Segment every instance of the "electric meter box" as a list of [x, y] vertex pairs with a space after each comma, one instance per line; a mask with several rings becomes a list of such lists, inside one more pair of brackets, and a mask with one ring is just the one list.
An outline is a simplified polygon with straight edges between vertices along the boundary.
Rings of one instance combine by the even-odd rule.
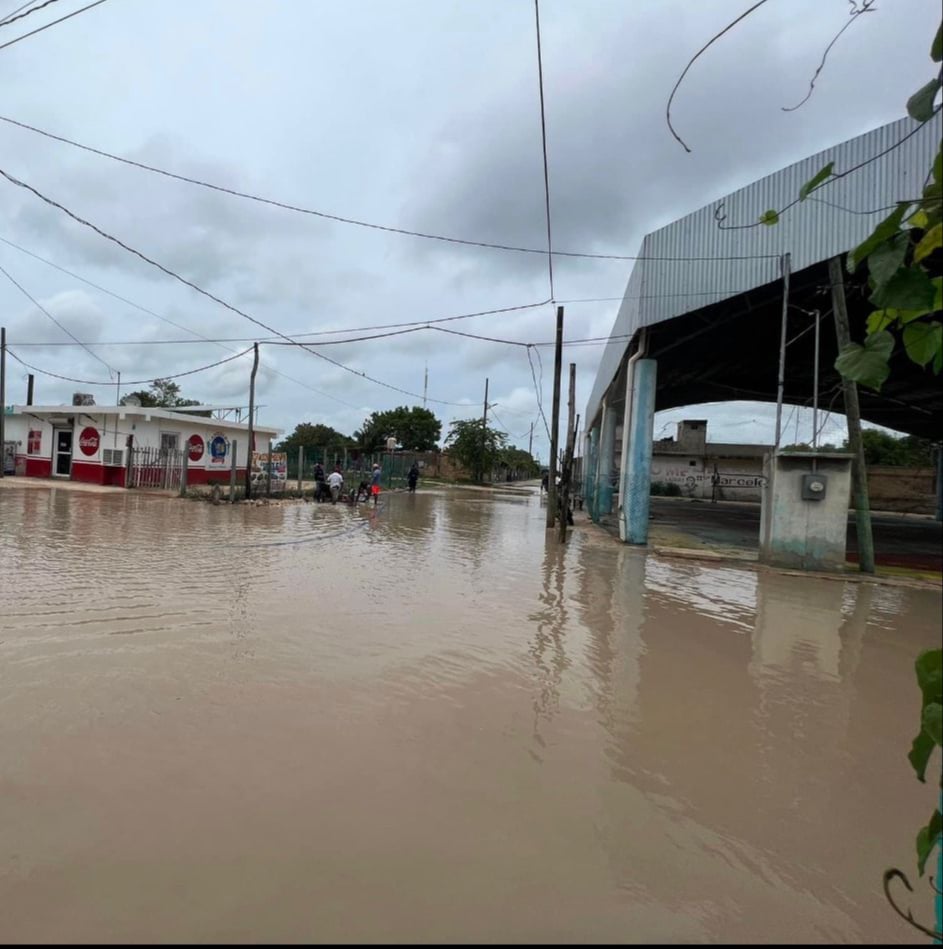
[[802, 475], [801, 492], [801, 498], [804, 500], [810, 500], [819, 501], [825, 498], [827, 492], [828, 476], [817, 472], [815, 473], [807, 473]]

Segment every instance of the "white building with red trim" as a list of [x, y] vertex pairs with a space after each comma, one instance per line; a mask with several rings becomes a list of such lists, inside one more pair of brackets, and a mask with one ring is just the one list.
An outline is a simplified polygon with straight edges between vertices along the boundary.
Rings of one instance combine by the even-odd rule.
[[28, 477], [54, 477], [103, 485], [125, 486], [130, 448], [152, 448], [169, 454], [187, 450], [188, 484], [204, 484], [211, 480], [228, 480], [232, 464], [243, 471], [251, 456], [250, 451], [268, 451], [270, 443], [281, 433], [280, 429], [255, 424], [253, 435], [254, 444], [250, 449], [247, 423], [213, 416], [213, 412], [231, 411], [227, 407], [193, 406], [174, 408], [153, 408], [137, 406], [61, 405], [56, 406], [14, 405], [5, 408], [4, 442], [15, 444], [15, 474]]

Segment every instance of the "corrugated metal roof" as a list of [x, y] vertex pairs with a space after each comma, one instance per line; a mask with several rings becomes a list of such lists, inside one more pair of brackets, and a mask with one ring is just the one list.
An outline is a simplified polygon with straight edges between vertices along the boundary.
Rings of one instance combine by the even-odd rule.
[[[780, 255], [790, 253], [793, 272], [844, 253], [862, 241], [895, 202], [920, 196], [928, 170], [941, 143], [941, 116], [922, 126], [906, 117], [808, 157], [732, 193], [646, 236], [630, 278], [595, 380], [584, 418], [591, 421], [598, 413], [601, 399], [617, 372], [633, 335], [641, 328], [660, 323], [764, 285], [780, 277]], [[776, 226], [754, 225], [765, 210], [784, 208], [798, 196], [800, 188], [831, 160], [839, 174], [879, 155], [913, 132], [906, 142], [788, 210]], [[720, 223], [714, 214], [721, 205], [726, 218]]]

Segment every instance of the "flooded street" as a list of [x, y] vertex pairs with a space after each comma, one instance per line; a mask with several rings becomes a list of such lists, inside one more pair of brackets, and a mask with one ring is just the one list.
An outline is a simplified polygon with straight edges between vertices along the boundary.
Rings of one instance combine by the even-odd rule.
[[[914, 875], [913, 837], [934, 804], [934, 791], [917, 783], [906, 757], [920, 713], [912, 662], [919, 651], [939, 643], [941, 600], [938, 592], [804, 577], [716, 564], [662, 559], [622, 547], [597, 530], [577, 530], [564, 552], [547, 536], [537, 494], [438, 489], [385, 496], [379, 509], [341, 505], [219, 506], [132, 493], [97, 493], [7, 486], [0, 495], [0, 936], [5, 941], [565, 941], [908, 942], [914, 935], [883, 900], [880, 875], [893, 864]], [[913, 905], [918, 918], [933, 920], [929, 889], [920, 883]]]

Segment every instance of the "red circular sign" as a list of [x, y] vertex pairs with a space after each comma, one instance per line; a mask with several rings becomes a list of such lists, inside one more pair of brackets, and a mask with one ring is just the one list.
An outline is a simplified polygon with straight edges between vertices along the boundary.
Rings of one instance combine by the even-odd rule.
[[193, 434], [188, 440], [188, 457], [191, 462], [199, 461], [203, 457], [205, 448], [203, 438], [197, 434]]
[[92, 456], [98, 452], [100, 440], [99, 432], [94, 427], [86, 427], [81, 431], [78, 442], [81, 452], [87, 456]]

